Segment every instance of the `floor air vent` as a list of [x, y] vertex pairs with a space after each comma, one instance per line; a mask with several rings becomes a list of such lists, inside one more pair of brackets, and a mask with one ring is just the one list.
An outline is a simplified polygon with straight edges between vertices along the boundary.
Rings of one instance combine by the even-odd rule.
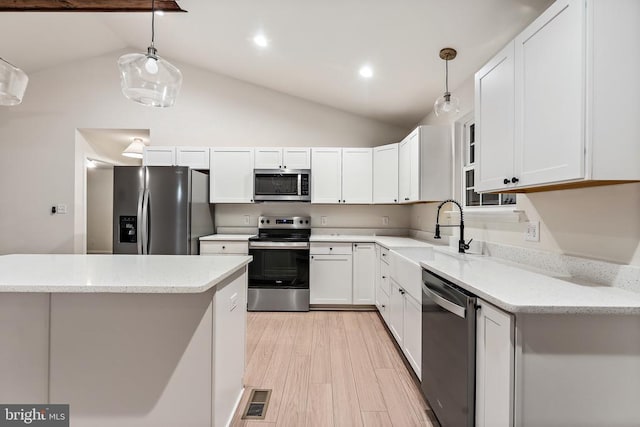
[[243, 414], [242, 419], [256, 420], [260, 420], [264, 419], [268, 405], [271, 393], [271, 389], [252, 389], [249, 400], [244, 410]]

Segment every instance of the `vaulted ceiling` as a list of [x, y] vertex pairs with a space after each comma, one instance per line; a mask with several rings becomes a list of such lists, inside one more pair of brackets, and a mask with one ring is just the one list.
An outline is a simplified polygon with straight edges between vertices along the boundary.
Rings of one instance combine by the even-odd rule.
[[[430, 111], [434, 101], [444, 89], [444, 62], [437, 56], [440, 48], [450, 46], [458, 50], [458, 56], [450, 65], [450, 87], [454, 88], [469, 77], [508, 41], [545, 9], [552, 0], [332, 0], [317, 2], [301, 0], [183, 0], [178, 4], [189, 13], [167, 13], [156, 18], [156, 45], [159, 55], [178, 63], [183, 62], [292, 95], [386, 122], [409, 126], [414, 124]], [[150, 13], [86, 13], [0, 12], [0, 56], [19, 66], [29, 73], [67, 62], [128, 48], [134, 51], [145, 51], [150, 39]], [[269, 42], [269, 47], [260, 49], [251, 41], [257, 33], [263, 33]], [[374, 76], [366, 80], [359, 76], [358, 69], [365, 64], [372, 66]]]

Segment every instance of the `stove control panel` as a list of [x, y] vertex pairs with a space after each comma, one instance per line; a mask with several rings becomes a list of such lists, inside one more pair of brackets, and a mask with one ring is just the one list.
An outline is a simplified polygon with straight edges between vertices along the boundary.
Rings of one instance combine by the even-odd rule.
[[259, 220], [258, 228], [261, 229], [311, 229], [311, 217], [283, 216], [260, 216], [258, 220]]

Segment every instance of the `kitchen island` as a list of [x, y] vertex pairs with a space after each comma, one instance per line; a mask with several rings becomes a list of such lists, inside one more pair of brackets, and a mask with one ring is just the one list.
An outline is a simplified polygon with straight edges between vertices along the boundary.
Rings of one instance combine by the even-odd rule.
[[220, 256], [56, 255], [8, 255], [0, 257], [0, 335], [3, 341], [0, 351], [0, 403], [69, 403], [71, 426], [224, 426], [230, 420], [241, 395], [244, 367], [247, 266], [252, 258], [248, 256]]

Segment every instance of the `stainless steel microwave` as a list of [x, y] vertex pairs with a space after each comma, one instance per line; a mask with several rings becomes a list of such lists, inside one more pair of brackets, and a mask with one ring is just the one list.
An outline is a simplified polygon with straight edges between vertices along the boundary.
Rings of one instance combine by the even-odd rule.
[[254, 169], [254, 201], [298, 201], [307, 202], [311, 200], [310, 188], [311, 172], [309, 169]]

